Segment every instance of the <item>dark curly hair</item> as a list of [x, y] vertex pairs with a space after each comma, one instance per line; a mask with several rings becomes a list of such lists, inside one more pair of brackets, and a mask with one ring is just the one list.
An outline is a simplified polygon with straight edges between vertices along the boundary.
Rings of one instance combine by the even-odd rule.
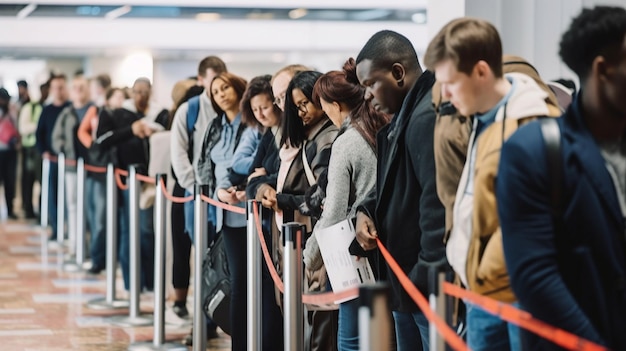
[[597, 6], [592, 9], [585, 8], [572, 22], [569, 28], [562, 36], [559, 54], [563, 62], [579, 76], [582, 85], [587, 78], [591, 71], [592, 63], [596, 57], [601, 56], [611, 62], [617, 60], [626, 35], [626, 9], [619, 7]]
[[416, 69], [421, 69], [415, 49], [409, 39], [401, 34], [390, 30], [383, 30], [374, 34], [366, 43], [359, 53], [355, 61], [357, 65], [365, 60], [371, 60], [372, 68], [389, 70], [394, 63], [400, 63], [409, 70]]

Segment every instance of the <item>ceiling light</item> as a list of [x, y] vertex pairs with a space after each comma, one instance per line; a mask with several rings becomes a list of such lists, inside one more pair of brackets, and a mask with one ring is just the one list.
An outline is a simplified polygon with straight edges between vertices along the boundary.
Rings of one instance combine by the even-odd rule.
[[416, 12], [418, 13], [414, 13], [411, 17], [412, 21], [419, 24], [425, 24], [427, 20], [427, 17], [425, 13], [423, 12]]
[[19, 19], [23, 19], [30, 15], [37, 7], [37, 4], [33, 3], [30, 3], [18, 12], [16, 17]]
[[250, 12], [252, 13], [248, 13], [246, 16], [247, 19], [266, 20], [270, 20], [274, 18], [274, 14], [270, 12], [262, 13], [254, 12]]
[[221, 17], [222, 16], [218, 13], [212, 12], [208, 12], [206, 13], [198, 13], [195, 15], [195, 19], [199, 21], [216, 21], [220, 19]]
[[298, 19], [303, 17], [307, 15], [308, 12], [307, 9], [301, 8], [297, 8], [299, 9], [295, 9], [288, 12], [290, 13], [288, 14], [291, 19]]
[[124, 5], [108, 12], [105, 15], [105, 19], [110, 20], [112, 20], [122, 16], [128, 13], [132, 10], [132, 7], [128, 5]]

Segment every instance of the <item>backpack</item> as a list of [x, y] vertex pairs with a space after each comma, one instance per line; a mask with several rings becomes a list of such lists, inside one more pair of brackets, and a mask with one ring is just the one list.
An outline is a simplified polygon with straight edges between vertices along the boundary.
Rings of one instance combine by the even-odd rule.
[[193, 133], [195, 125], [198, 119], [199, 114], [200, 100], [200, 96], [195, 96], [188, 100], [188, 109], [186, 117], [188, 138], [188, 157], [191, 163], [193, 161]]
[[229, 275], [230, 277], [226, 254], [223, 241], [223, 235], [219, 235], [213, 243], [206, 251], [202, 268], [203, 282], [203, 294], [202, 301], [203, 311], [226, 333], [231, 335], [230, 302], [231, 289]]

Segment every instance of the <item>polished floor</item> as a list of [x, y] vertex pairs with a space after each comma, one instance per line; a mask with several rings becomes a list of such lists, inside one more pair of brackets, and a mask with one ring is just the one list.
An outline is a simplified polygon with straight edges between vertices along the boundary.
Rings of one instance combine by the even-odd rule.
[[[106, 296], [105, 275], [91, 276], [82, 272], [71, 273], [64, 270], [64, 254], [55, 244], [49, 244], [43, 233], [34, 225], [21, 221], [0, 221], [0, 350], [4, 351], [127, 350], [130, 345], [153, 340], [153, 327], [119, 327], [112, 323], [116, 317], [128, 315], [129, 309], [113, 310], [95, 310], [87, 307], [86, 302]], [[178, 318], [170, 309], [171, 302], [166, 302], [165, 324], [165, 341], [179, 345], [181, 340], [190, 330], [190, 321]], [[220, 338], [211, 340], [207, 344], [207, 350], [230, 350], [230, 338], [220, 331]], [[153, 294], [141, 294], [140, 311], [148, 316], [153, 309]], [[117, 278], [117, 297], [124, 297], [121, 278]]]

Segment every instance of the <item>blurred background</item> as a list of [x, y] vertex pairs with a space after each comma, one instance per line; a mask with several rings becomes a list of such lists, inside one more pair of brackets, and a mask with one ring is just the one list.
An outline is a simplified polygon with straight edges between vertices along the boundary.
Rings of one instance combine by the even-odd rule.
[[218, 55], [227, 63], [229, 70], [248, 79], [259, 74], [271, 73], [288, 64], [303, 63], [324, 72], [339, 68], [348, 57], [355, 56], [369, 37], [381, 29], [391, 29], [406, 35], [414, 44], [421, 58], [430, 38], [450, 19], [465, 15], [484, 18], [494, 23], [501, 33], [505, 52], [520, 55], [533, 62], [545, 79], [575, 78], [558, 60], [558, 39], [571, 18], [585, 6], [600, 4], [625, 5], [626, 0], [327, 0], [73, 0], [43, 0], [35, 1], [1, 0], [0, 8], [0, 86], [4, 86], [12, 96], [17, 97], [16, 81], [27, 80], [32, 98], [37, 99], [39, 85], [47, 80], [50, 71], [62, 72], [70, 77], [80, 70], [90, 77], [105, 72], [111, 75], [114, 86], [130, 86], [137, 77], [146, 76], [154, 82], [154, 99], [165, 107], [171, 105], [170, 90], [176, 81], [189, 76], [195, 76], [199, 60], [208, 55]]

